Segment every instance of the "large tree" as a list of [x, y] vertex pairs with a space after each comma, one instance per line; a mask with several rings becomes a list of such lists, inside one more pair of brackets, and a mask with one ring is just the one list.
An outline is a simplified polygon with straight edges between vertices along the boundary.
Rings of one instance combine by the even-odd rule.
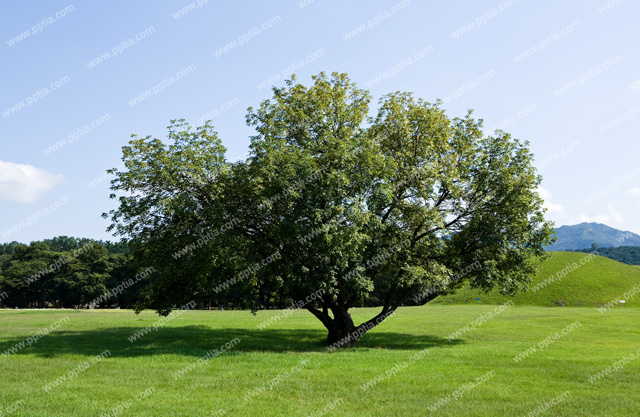
[[[552, 225], [544, 219], [543, 202], [536, 190], [540, 183], [528, 145], [501, 131], [485, 137], [481, 120], [473, 120], [471, 112], [461, 118], [450, 118], [440, 106], [399, 92], [382, 97], [376, 117], [369, 117], [370, 94], [354, 85], [345, 74], [318, 74], [309, 88], [290, 79], [283, 88], [273, 88], [273, 98], [248, 111], [247, 123], [255, 128], [247, 160], [228, 162], [221, 141], [208, 123], [194, 129], [182, 120], [171, 122], [168, 141], [134, 137], [123, 149], [124, 170], [113, 169], [112, 197], [119, 199], [120, 207], [110, 212], [112, 231], [129, 239], [139, 262], [153, 264], [157, 271], [139, 308], [151, 307], [166, 315], [168, 306], [186, 301], [240, 300], [242, 306], [258, 310], [273, 297], [289, 297], [298, 301], [321, 289], [324, 295], [304, 307], [328, 328], [328, 344], [351, 347], [363, 333], [377, 325], [402, 305], [413, 300], [422, 304], [464, 285], [511, 294], [524, 290], [545, 254], [543, 249], [551, 240]], [[348, 309], [375, 298], [382, 307], [378, 315], [356, 326]]]

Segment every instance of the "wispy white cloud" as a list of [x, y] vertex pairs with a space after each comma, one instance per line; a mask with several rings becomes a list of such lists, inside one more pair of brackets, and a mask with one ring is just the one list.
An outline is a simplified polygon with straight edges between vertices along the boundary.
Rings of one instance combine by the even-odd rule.
[[637, 80], [630, 85], [631, 89], [635, 91], [639, 91], [640, 93], [640, 80]]
[[627, 193], [633, 195], [640, 195], [640, 187], [636, 187], [627, 190]]
[[62, 182], [64, 178], [62, 174], [53, 174], [43, 169], [25, 164], [19, 164], [11, 162], [0, 161], [0, 200], [24, 202], [35, 202], [46, 192]]
[[595, 215], [586, 215], [582, 214], [578, 216], [577, 221], [580, 222], [593, 222], [606, 224], [614, 227], [618, 226], [622, 226], [624, 221], [624, 216], [619, 212], [617, 210], [613, 204], [607, 204], [607, 213], [603, 214]]
[[550, 192], [546, 189], [542, 187], [538, 187], [538, 192], [541, 198], [545, 201], [544, 206], [548, 211], [549, 214], [564, 214], [564, 207], [563, 205], [551, 202], [550, 200], [552, 196]]

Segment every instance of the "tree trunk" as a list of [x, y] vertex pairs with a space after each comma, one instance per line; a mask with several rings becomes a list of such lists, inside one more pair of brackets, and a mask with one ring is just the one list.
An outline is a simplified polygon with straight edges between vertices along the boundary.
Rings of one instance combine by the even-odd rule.
[[353, 347], [355, 346], [359, 338], [382, 322], [394, 312], [396, 308], [395, 306], [390, 308], [386, 307], [377, 315], [369, 320], [357, 326], [354, 323], [347, 308], [331, 307], [331, 311], [333, 314], [333, 318], [329, 315], [325, 307], [322, 311], [307, 305], [306, 309], [319, 319], [328, 330], [327, 344], [330, 352], [340, 348]]
[[354, 324], [349, 312], [346, 310], [332, 310], [334, 314], [334, 319], [330, 322], [328, 326], [325, 324], [328, 330], [327, 344], [333, 349], [347, 347], [351, 347], [355, 346], [360, 335], [356, 332], [357, 328]]

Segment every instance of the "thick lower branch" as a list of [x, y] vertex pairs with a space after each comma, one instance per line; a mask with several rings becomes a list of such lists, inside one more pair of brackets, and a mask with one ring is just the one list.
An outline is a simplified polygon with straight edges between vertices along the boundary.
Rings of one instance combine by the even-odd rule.
[[332, 324], [333, 320], [331, 318], [328, 314], [326, 308], [323, 308], [323, 312], [311, 306], [307, 305], [306, 308], [311, 313], [322, 322], [325, 327], [329, 328]]
[[368, 331], [374, 328], [395, 312], [396, 308], [385, 308], [377, 315], [371, 319], [357, 326], [356, 332], [361, 335], [357, 337], [359, 337]]

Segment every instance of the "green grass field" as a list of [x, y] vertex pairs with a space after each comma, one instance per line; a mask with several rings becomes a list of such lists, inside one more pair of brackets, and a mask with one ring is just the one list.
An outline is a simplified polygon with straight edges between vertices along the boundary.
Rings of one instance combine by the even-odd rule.
[[[477, 303], [477, 298], [481, 298], [480, 304], [500, 304], [512, 300], [516, 305], [547, 306], [563, 305], [568, 306], [601, 307], [630, 291], [640, 294], [640, 266], [624, 264], [614, 260], [599, 256], [590, 258], [588, 254], [573, 252], [551, 252], [551, 257], [543, 263], [535, 277], [529, 291], [518, 294], [514, 297], [503, 296], [497, 290], [486, 294], [479, 290], [474, 290], [468, 287], [463, 288], [453, 295], [438, 298], [432, 302], [439, 304], [458, 304]], [[640, 296], [627, 298], [627, 306], [640, 307]]]
[[[525, 416], [568, 391], [551, 409], [539, 415], [560, 416], [638, 416], [640, 412], [640, 360], [628, 359], [640, 353], [640, 309], [615, 308], [601, 314], [596, 308], [525, 307], [515, 306], [498, 313], [493, 305], [431, 305], [404, 308], [361, 339], [359, 347], [330, 353], [322, 343], [326, 333], [317, 320], [305, 311], [298, 311], [261, 331], [256, 326], [278, 311], [260, 312], [256, 317], [245, 311], [188, 311], [156, 330], [130, 343], [129, 336], [159, 320], [151, 311], [137, 316], [130, 311], [0, 311], [0, 354], [10, 348], [68, 315], [68, 321], [38, 341], [7, 356], [0, 355], [0, 416], [207, 416], [211, 415], [248, 416]], [[240, 341], [219, 356], [198, 363], [198, 358], [236, 338]], [[375, 309], [354, 309], [356, 322], [372, 316]], [[589, 379], [621, 360], [617, 367], [593, 383]], [[575, 322], [574, 329], [561, 336], [562, 329]], [[46, 391], [42, 388], [58, 379], [60, 383]], [[108, 349], [109, 355], [100, 360], [92, 359]], [[557, 331], [560, 335], [557, 341], [549, 343]], [[186, 369], [177, 379], [172, 375]], [[451, 341], [447, 336], [459, 332]]]

